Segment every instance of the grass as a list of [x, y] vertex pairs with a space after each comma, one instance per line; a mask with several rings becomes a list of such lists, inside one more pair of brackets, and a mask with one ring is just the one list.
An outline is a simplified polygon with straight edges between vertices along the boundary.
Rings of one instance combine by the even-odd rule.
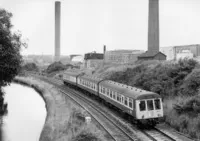
[[186, 134], [192, 138], [199, 139], [200, 139], [200, 112], [199, 114], [200, 109], [199, 104], [200, 98], [199, 96], [189, 97], [185, 97], [177, 96], [177, 97], [172, 99], [168, 99], [164, 101], [165, 122], [169, 125], [174, 128], [178, 131], [183, 133]]
[[99, 127], [97, 127], [95, 123], [91, 122], [92, 123], [86, 123], [82, 117], [84, 117], [88, 115], [86, 111], [77, 105], [75, 104], [63, 94], [61, 93], [53, 86], [40, 80], [30, 77], [16, 77], [15, 81], [22, 84], [28, 85], [36, 89], [40, 94], [43, 98], [46, 104], [47, 115], [43, 130], [40, 136], [40, 141], [87, 141], [102, 141], [107, 140], [104, 135], [104, 131], [101, 131]]

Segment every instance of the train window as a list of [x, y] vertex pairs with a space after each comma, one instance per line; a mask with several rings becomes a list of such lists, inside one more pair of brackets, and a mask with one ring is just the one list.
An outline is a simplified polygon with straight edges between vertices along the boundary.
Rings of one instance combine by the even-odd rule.
[[128, 105], [128, 99], [129, 98], [125, 97], [125, 102], [124, 100], [125, 105]]
[[118, 93], [119, 97], [119, 102], [121, 102], [121, 95], [119, 94]]
[[113, 95], [113, 99], [116, 99], [116, 96], [114, 92]]
[[153, 110], [154, 109], [153, 106], [153, 100], [147, 100], [147, 104], [148, 110]]
[[103, 92], [105, 95], [105, 88], [103, 88]]
[[121, 95], [121, 101], [124, 105], [124, 97], [125, 96]]
[[109, 89], [107, 89], [107, 94], [109, 97]]
[[117, 101], [119, 101], [119, 95], [117, 93]]
[[110, 93], [110, 97], [112, 98], [112, 93]]
[[117, 101], [121, 102], [121, 95], [119, 94], [117, 94]]
[[146, 110], [146, 106], [145, 101], [140, 101], [139, 108], [140, 106], [140, 111], [145, 111]]
[[156, 99], [154, 100], [155, 104], [155, 109], [157, 110], [161, 109], [160, 100], [161, 99]]
[[129, 99], [129, 107], [132, 108], [133, 108], [133, 103], [132, 99]]

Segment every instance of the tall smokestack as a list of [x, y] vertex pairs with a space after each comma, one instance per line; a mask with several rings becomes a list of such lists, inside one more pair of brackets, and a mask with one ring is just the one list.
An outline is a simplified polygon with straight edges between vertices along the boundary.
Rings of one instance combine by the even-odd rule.
[[106, 45], [104, 45], [103, 52], [104, 55], [106, 51]]
[[59, 61], [60, 59], [60, 17], [61, 13], [60, 10], [61, 12], [60, 5], [61, 5], [60, 1], [56, 1], [55, 4], [55, 56], [54, 61]]
[[159, 52], [159, 0], [149, 0], [149, 9], [148, 30], [148, 51], [153, 52]]

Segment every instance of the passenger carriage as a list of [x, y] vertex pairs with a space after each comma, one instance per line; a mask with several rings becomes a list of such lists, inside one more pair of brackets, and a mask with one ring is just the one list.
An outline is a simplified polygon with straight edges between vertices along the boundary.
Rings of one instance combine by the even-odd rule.
[[113, 81], [105, 80], [106, 81], [101, 81], [99, 84], [99, 96], [117, 107], [124, 111], [128, 113], [137, 119], [149, 119], [158, 118], [163, 116], [163, 110], [162, 103], [160, 95], [159, 95], [155, 93], [143, 90], [133, 87], [121, 84]]
[[129, 114], [130, 115], [134, 118], [143, 122], [144, 123], [143, 121], [155, 124], [153, 119], [158, 119], [159, 117], [163, 117], [163, 107], [162, 103], [161, 96], [155, 93], [143, 90], [112, 81], [108, 80], [104, 80], [99, 78], [87, 75], [82, 74], [84, 73], [70, 72], [66, 72], [63, 76], [63, 80], [66, 85], [66, 83], [68, 84], [75, 85], [99, 97], [109, 103], [120, 109], [124, 112]]
[[66, 71], [68, 72], [64, 72], [63, 77], [63, 82], [66, 84], [77, 85], [77, 80], [78, 76], [85, 75], [83, 73], [79, 72], [74, 72]]
[[98, 82], [102, 80], [102, 79], [99, 78], [86, 75], [84, 75], [79, 77], [78, 76], [77, 82], [78, 86], [83, 89], [88, 91], [93, 94], [98, 95]]

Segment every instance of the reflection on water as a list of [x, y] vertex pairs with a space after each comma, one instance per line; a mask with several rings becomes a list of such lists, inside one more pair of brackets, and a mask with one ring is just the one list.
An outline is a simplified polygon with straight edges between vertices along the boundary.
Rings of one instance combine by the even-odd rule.
[[26, 87], [18, 84], [11, 84], [11, 85], [4, 88], [5, 93], [5, 100], [8, 104], [8, 115], [4, 117], [3, 122], [4, 122], [3, 127], [3, 141], [39, 141], [39, 137], [43, 127], [45, 121], [46, 115], [45, 103], [44, 102], [42, 98], [31, 88]]

